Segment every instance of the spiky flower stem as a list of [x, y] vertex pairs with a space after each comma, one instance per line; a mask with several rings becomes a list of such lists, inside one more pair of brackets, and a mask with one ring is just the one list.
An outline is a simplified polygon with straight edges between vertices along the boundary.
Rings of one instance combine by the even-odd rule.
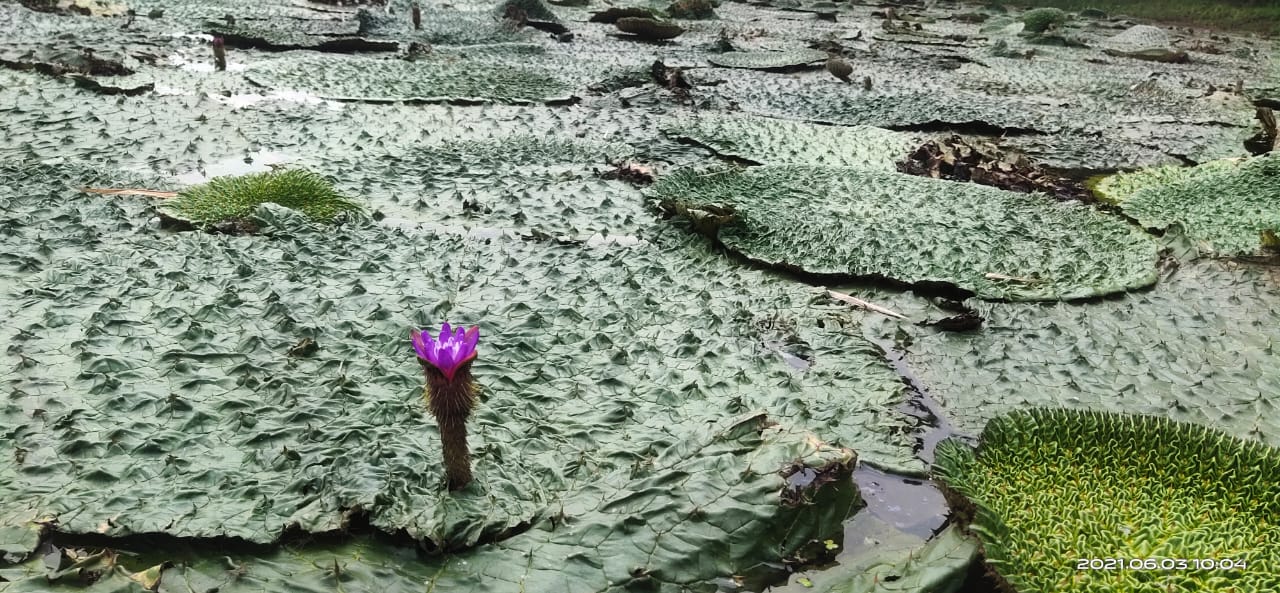
[[428, 381], [426, 396], [428, 408], [438, 422], [443, 448], [443, 457], [449, 491], [464, 489], [472, 480], [471, 464], [467, 440], [466, 423], [475, 405], [477, 388], [470, 370], [472, 362], [468, 361], [458, 368], [451, 380], [431, 364], [423, 363]]
[[225, 71], [227, 66], [225, 44], [223, 37], [214, 37], [212, 42], [215, 65], [215, 69], [218, 71]]

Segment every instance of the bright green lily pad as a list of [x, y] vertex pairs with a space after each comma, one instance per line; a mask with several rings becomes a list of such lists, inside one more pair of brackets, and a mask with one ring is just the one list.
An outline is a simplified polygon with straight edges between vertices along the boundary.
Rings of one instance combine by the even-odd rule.
[[547, 71], [492, 61], [437, 58], [414, 61], [360, 57], [308, 56], [268, 63], [247, 73], [249, 80], [269, 88], [305, 91], [325, 98], [341, 100], [439, 102], [460, 101], [491, 101], [507, 103], [527, 103], [569, 99], [569, 87]]
[[950, 284], [984, 298], [1027, 301], [1087, 298], [1149, 286], [1156, 279], [1157, 243], [1134, 226], [1084, 206], [1056, 203], [1043, 196], [1007, 192], [989, 187], [852, 168], [771, 166], [732, 171], [700, 172], [686, 169], [662, 178], [652, 189], [652, 195], [666, 207], [703, 222], [712, 221], [711, 228], [702, 227], [731, 249], [774, 266], [816, 274], [885, 278], [909, 284]]
[[1207, 171], [1189, 172], [1186, 180], [1175, 183], [1147, 186], [1133, 192], [1123, 203], [1123, 211], [1146, 227], [1164, 229], [1176, 224], [1181, 226], [1202, 252], [1224, 256], [1260, 255], [1265, 245], [1276, 246], [1274, 239], [1266, 239], [1280, 231], [1280, 158], [1260, 157], [1240, 162], [1238, 166], [1214, 165]]
[[754, 116], [703, 115], [672, 120], [663, 130], [668, 136], [692, 141], [725, 156], [748, 160], [758, 164], [845, 166], [887, 171], [896, 171], [895, 163], [905, 157], [919, 142], [914, 135], [867, 126], [827, 126], [795, 121]]
[[1280, 450], [1249, 440], [1239, 440], [1221, 432], [1158, 417], [1053, 409], [1019, 411], [994, 419], [983, 432], [977, 452], [957, 440], [946, 441], [938, 446], [935, 472], [948, 486], [953, 507], [959, 507], [967, 528], [981, 538], [986, 561], [1014, 590], [1115, 593], [1161, 590], [1190, 591], [1270, 591], [1280, 587], [1280, 570], [1271, 563], [1280, 556], [1280, 491], [1274, 486], [1280, 475]]
[[1092, 189], [1099, 200], [1115, 205], [1121, 205], [1138, 190], [1180, 183], [1202, 174], [1234, 170], [1242, 163], [1242, 159], [1224, 159], [1206, 163], [1197, 167], [1174, 166], [1151, 167], [1130, 172], [1121, 172], [1101, 178], [1093, 184]]
[[807, 49], [798, 49], [786, 51], [738, 51], [710, 54], [707, 59], [711, 63], [718, 66], [733, 68], [742, 68], [766, 70], [773, 69], [793, 68], [825, 60], [828, 56], [825, 52]]

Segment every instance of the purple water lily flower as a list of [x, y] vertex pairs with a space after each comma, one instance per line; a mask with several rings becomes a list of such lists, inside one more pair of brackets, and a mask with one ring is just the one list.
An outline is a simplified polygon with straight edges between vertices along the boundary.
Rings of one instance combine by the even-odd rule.
[[466, 431], [466, 422], [476, 402], [478, 389], [470, 371], [470, 364], [475, 359], [479, 333], [478, 325], [465, 330], [451, 327], [446, 321], [434, 339], [429, 332], [411, 330], [412, 344], [426, 373], [427, 383], [425, 394], [429, 410], [439, 425], [447, 487], [452, 491], [463, 489], [473, 480]]
[[415, 330], [411, 332], [413, 346], [418, 356], [438, 369], [448, 380], [452, 381], [457, 370], [476, 357], [476, 348], [479, 336], [479, 326], [473, 326], [464, 331], [461, 327], [454, 329], [446, 321], [435, 339], [428, 332]]

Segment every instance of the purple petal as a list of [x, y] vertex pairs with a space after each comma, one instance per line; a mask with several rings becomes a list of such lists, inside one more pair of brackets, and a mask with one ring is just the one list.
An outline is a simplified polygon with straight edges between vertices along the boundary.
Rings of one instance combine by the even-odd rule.
[[432, 337], [430, 332], [411, 330], [412, 341], [418, 356], [430, 363], [451, 379], [459, 366], [474, 357], [479, 337], [479, 326], [472, 326], [468, 328], [454, 327], [447, 322], [443, 322], [438, 337]]
[[479, 326], [473, 326], [467, 330], [464, 337], [463, 350], [467, 355], [475, 351], [479, 337]]
[[427, 340], [430, 340], [429, 334], [416, 330], [411, 330], [411, 343], [417, 355], [424, 359], [428, 359], [428, 354], [430, 351]]

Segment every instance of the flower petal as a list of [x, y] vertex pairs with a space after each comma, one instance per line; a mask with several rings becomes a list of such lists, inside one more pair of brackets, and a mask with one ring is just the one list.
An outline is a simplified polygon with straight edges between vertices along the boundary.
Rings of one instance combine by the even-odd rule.
[[411, 330], [411, 343], [416, 353], [420, 358], [427, 359], [429, 350], [427, 340], [430, 339], [429, 335], [418, 330]]

